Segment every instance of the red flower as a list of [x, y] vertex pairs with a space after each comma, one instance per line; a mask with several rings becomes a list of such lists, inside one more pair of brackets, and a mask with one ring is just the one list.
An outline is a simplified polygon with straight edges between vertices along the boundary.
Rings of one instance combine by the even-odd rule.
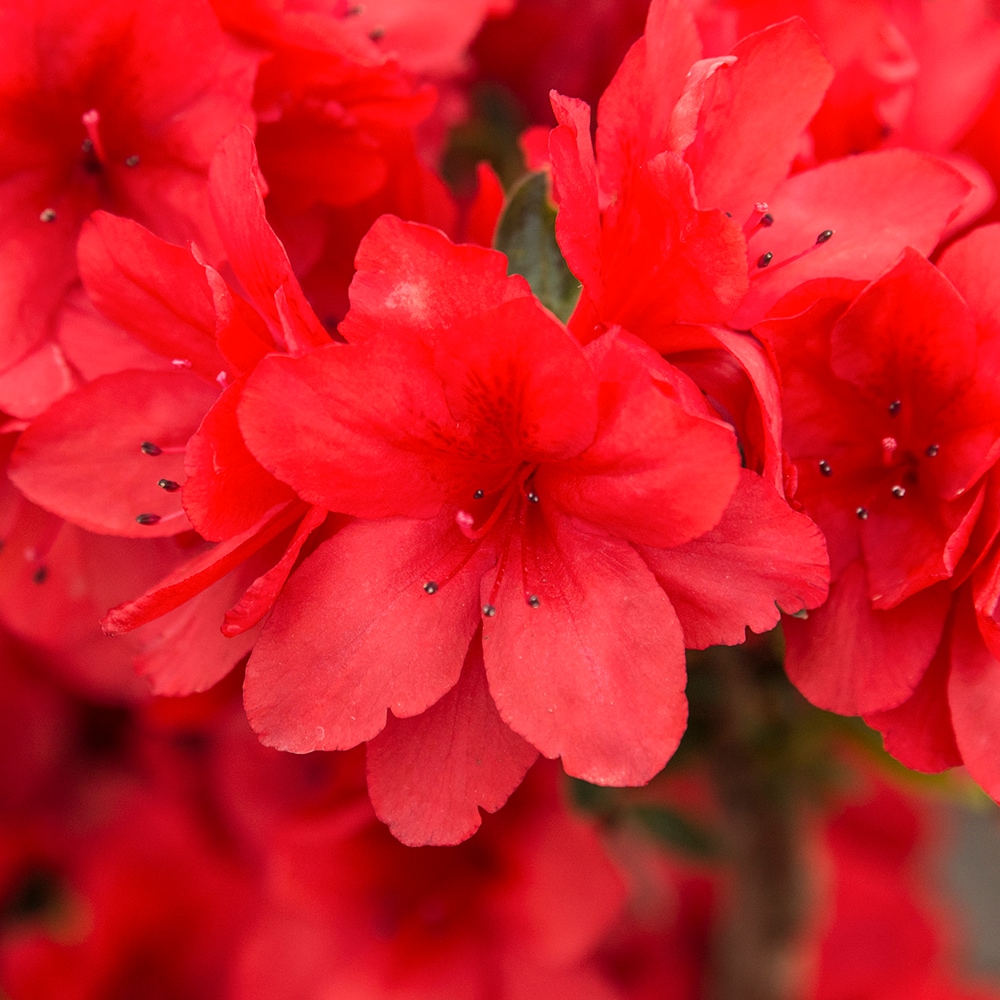
[[0, 207], [6, 225], [0, 248], [0, 321], [5, 331], [0, 360], [0, 405], [17, 415], [33, 416], [74, 384], [72, 341], [76, 327], [95, 320], [67, 300], [77, 281], [75, 251], [80, 225], [95, 208], [103, 207], [137, 219], [164, 237], [178, 241], [197, 239], [210, 255], [219, 251], [208, 211], [206, 185], [209, 162], [219, 139], [239, 123], [253, 124], [250, 99], [258, 57], [227, 39], [204, 0], [184, 0], [179, 4], [88, 4], [72, 0], [48, 0], [29, 6], [7, 3], [0, 13]]
[[[685, 573], [669, 557], [719, 526], [717, 558], [727, 558], [736, 578], [750, 551], [720, 521], [741, 477], [732, 429], [715, 418], [689, 379], [625, 333], [612, 330], [583, 350], [533, 298], [521, 278], [505, 276], [505, 260], [495, 252], [452, 244], [433, 230], [384, 217], [361, 245], [350, 313], [340, 328], [349, 345], [332, 345], [299, 358], [267, 357], [250, 377], [239, 408], [240, 427], [253, 454], [307, 502], [356, 517], [310, 556], [288, 581], [248, 665], [245, 702], [252, 722], [267, 743], [289, 750], [346, 748], [371, 739], [369, 767], [375, 805], [402, 839], [445, 842], [467, 836], [479, 822], [475, 805], [497, 808], [535, 753], [507, 727], [581, 777], [605, 783], [642, 783], [659, 769], [675, 747], [685, 724], [682, 628], [667, 596]], [[801, 580], [812, 549], [791, 581], [784, 572], [778, 589], [811, 604], [823, 599], [823, 585]], [[701, 583], [690, 582], [688, 621], [700, 620]], [[733, 608], [730, 617], [752, 617], [756, 594]], [[469, 781], [471, 760], [491, 760], [491, 772], [474, 767]]]
[[969, 575], [995, 534], [995, 514], [985, 517], [987, 492], [984, 476], [1000, 455], [1000, 395], [996, 390], [1000, 347], [988, 290], [996, 236], [994, 232], [974, 264], [967, 253], [956, 259], [956, 274], [973, 289], [966, 301], [944, 275], [911, 249], [874, 283], [820, 282], [805, 285], [782, 301], [772, 318], [757, 328], [773, 347], [782, 373], [786, 445], [798, 469], [799, 498], [821, 526], [829, 542], [834, 581], [829, 602], [803, 622], [787, 622], [788, 673], [804, 693], [821, 706], [853, 715], [896, 708], [938, 674], [932, 664], [953, 600], [952, 589]]
[[725, 322], [737, 328], [748, 328], [785, 292], [811, 277], [832, 276], [871, 279], [908, 244], [929, 253], [970, 192], [970, 183], [945, 163], [907, 151], [849, 158], [789, 177], [805, 131], [833, 75], [814, 34], [798, 18], [771, 26], [740, 41], [729, 56], [701, 60], [701, 43], [691, 17], [680, 0], [653, 0], [644, 36], [634, 45], [600, 101], [595, 156], [590, 138], [590, 109], [581, 102], [553, 95], [558, 126], [550, 138], [554, 186], [561, 206], [556, 229], [567, 263], [583, 284], [582, 300], [569, 326], [586, 342], [602, 324], [619, 323], [663, 352], [687, 350], [694, 335], [688, 324]]

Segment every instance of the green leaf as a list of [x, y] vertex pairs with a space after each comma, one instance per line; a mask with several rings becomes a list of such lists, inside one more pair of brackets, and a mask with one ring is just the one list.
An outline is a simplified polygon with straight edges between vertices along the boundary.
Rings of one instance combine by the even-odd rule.
[[581, 286], [566, 264], [555, 238], [556, 210], [549, 197], [549, 176], [546, 171], [529, 174], [512, 189], [499, 221], [494, 240], [495, 247], [509, 257], [508, 274], [519, 274], [525, 277], [534, 293], [548, 309], [564, 322], [568, 320], [580, 296]]

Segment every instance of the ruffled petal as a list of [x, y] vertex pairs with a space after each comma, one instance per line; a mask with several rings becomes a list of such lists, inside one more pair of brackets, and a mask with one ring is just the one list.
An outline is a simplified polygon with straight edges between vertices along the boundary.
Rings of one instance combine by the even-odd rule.
[[808, 620], [786, 619], [784, 625], [787, 646], [786, 670], [791, 681], [816, 706], [845, 715], [866, 715], [897, 707], [910, 697], [930, 663], [941, 637], [950, 604], [950, 593], [942, 586], [926, 589], [891, 610], [872, 610], [868, 595], [868, 584], [863, 562], [853, 562], [831, 586], [829, 599], [823, 606], [809, 613]]
[[[871, 280], [893, 263], [905, 246], [910, 246], [927, 256], [969, 193], [970, 185], [957, 171], [936, 158], [910, 150], [890, 150], [854, 156], [827, 163], [789, 178], [768, 198], [773, 224], [756, 232], [748, 242], [748, 258], [755, 262], [767, 253], [773, 254], [769, 266], [753, 270], [750, 290], [730, 324], [739, 328], [749, 328], [784, 294], [808, 279], [833, 277]], [[833, 231], [828, 241], [817, 243], [818, 235]]]
[[368, 790], [377, 815], [405, 845], [457, 844], [475, 833], [481, 822], [480, 808], [493, 813], [503, 805], [537, 757], [539, 752], [504, 724], [489, 693], [479, 640], [473, 640], [458, 684], [422, 714], [401, 720], [390, 715], [384, 730], [367, 744]]
[[[219, 387], [187, 372], [167, 373], [127, 371], [99, 378], [57, 401], [23, 433], [12, 456], [9, 474], [17, 486], [34, 502], [91, 531], [128, 537], [151, 537], [176, 534], [192, 527], [182, 509], [179, 490], [160, 487], [159, 482], [183, 483], [183, 449], [203, 415], [217, 398]], [[143, 450], [143, 443], [155, 446], [156, 451]]]
[[522, 539], [512, 538], [503, 573], [483, 578], [482, 600], [495, 602], [496, 615], [483, 621], [483, 650], [490, 690], [504, 720], [548, 757], [561, 756], [566, 772], [598, 784], [633, 785], [646, 783], [674, 752], [687, 723], [682, 629], [669, 601], [633, 547], [624, 541], [585, 530], [557, 513], [530, 519]]
[[[320, 546], [291, 576], [246, 667], [245, 702], [249, 720], [265, 744], [294, 752], [348, 748], [375, 736], [385, 727], [388, 708], [399, 718], [423, 713], [455, 685], [480, 618], [477, 595], [480, 577], [496, 556], [486, 545], [473, 550], [450, 518], [427, 521], [396, 520], [349, 524]], [[424, 591], [428, 581], [438, 582], [437, 593]]]
[[762, 477], [743, 469], [738, 486], [718, 526], [688, 544], [667, 550], [644, 547], [638, 550], [669, 597], [682, 624], [686, 647], [702, 649], [714, 644], [736, 645], [744, 640], [746, 627], [759, 634], [775, 626], [782, 612], [792, 614], [821, 605], [828, 593], [829, 565], [823, 535], [808, 517], [791, 509], [786, 502]]

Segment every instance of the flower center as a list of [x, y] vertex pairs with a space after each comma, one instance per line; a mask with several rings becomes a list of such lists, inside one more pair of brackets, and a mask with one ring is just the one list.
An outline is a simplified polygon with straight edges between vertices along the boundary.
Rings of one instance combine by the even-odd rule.
[[[541, 603], [539, 596], [529, 590], [523, 548], [524, 531], [529, 505], [540, 503], [540, 497], [535, 491], [531, 482], [538, 464], [522, 463], [507, 484], [495, 494], [496, 498], [487, 516], [477, 526], [475, 514], [460, 508], [455, 517], [456, 523], [462, 533], [472, 544], [464, 553], [458, 563], [441, 578], [427, 580], [422, 584], [425, 594], [433, 595], [458, 574], [473, 556], [483, 541], [498, 528], [500, 532], [499, 557], [496, 575], [488, 599], [481, 609], [484, 618], [494, 617], [497, 612], [496, 601], [500, 586], [507, 571], [514, 532], [518, 531], [522, 540], [521, 568], [525, 601], [533, 608], [538, 608]], [[483, 489], [477, 489], [472, 496], [476, 502], [490, 499]]]

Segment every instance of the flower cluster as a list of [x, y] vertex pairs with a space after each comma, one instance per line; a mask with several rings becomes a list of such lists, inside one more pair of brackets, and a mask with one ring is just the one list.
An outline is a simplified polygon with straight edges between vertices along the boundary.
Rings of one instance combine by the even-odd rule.
[[[865, 719], [902, 763], [925, 772], [963, 765], [987, 794], [1000, 800], [1000, 231], [992, 221], [1000, 83], [1000, 26], [985, 3], [950, 12], [823, 0], [783, 6], [653, 0], [650, 5], [483, 0], [462, 3], [160, 0], [0, 0], [0, 539], [3, 711], [29, 718], [43, 746], [12, 747], [11, 826], [0, 868], [15, 902], [39, 891], [59, 942], [0, 929], [0, 987], [12, 996], [261, 996], [632, 997], [699, 994], [719, 887], [632, 842], [624, 815], [670, 797], [669, 785], [585, 819], [558, 798], [562, 773], [596, 786], [644, 787], [666, 767], [687, 730], [689, 651], [737, 645], [784, 622], [787, 677], [815, 707]], [[816, 997], [854, 997], [840, 927], [907, 898], [916, 939], [937, 937], [915, 902], [907, 861], [915, 810], [884, 789], [860, 823], [885, 832], [883, 881], [870, 884], [851, 819], [822, 818], [838, 908], [805, 936], [818, 954]], [[503, 81], [531, 124], [490, 166], [461, 167], [483, 94]], [[945, 963], [920, 965], [901, 996], [961, 996]], [[635, 880], [682, 905], [652, 929], [636, 904]], [[133, 972], [157, 934], [184, 960]], [[241, 683], [248, 729], [232, 698]]]

